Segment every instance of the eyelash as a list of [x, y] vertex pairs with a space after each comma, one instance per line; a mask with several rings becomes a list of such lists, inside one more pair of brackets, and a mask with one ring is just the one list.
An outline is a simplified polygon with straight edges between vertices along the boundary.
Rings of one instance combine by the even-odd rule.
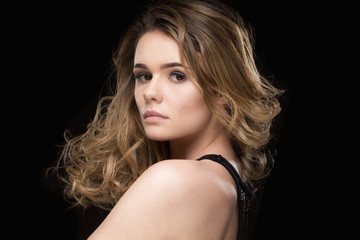
[[[187, 79], [186, 75], [180, 72], [174, 71], [176, 72], [171, 72], [169, 76], [169, 79], [175, 83], [180, 83], [186, 80]], [[140, 72], [142, 73], [135, 74], [135, 79], [140, 82], [144, 82], [148, 81], [152, 79], [152, 75], [148, 73], [146, 73]], [[179, 80], [173, 80], [172, 76], [179, 77], [179, 75], [181, 79]], [[145, 77], [149, 77], [151, 78], [147, 80], [141, 79]]]

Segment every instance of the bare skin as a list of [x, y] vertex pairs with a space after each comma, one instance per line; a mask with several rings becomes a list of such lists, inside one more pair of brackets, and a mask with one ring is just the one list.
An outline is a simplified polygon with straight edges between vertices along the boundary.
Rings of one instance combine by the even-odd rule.
[[176, 239], [180, 240], [211, 239], [218, 240], [235, 239], [237, 232], [236, 199], [236, 191], [233, 181], [226, 170], [216, 163], [209, 161], [171, 160], [158, 163], [149, 168], [132, 186], [116, 205], [104, 221], [89, 239], [137, 239]]
[[142, 174], [118, 202], [103, 222], [88, 239], [92, 240], [153, 239], [196, 240], [200, 239], [215, 240], [226, 240], [235, 239], [237, 234], [237, 197], [235, 184], [231, 176], [223, 166], [210, 160], [195, 161], [195, 159], [207, 154], [220, 154], [229, 160], [235, 168], [237, 159], [225, 130], [220, 126], [219, 121], [212, 113], [205, 103], [200, 92], [192, 81], [192, 75], [188, 76], [185, 70], [186, 66], [180, 65], [180, 58], [178, 45], [173, 39], [158, 31], [145, 33], [140, 39], [135, 54], [134, 71], [136, 82], [134, 95], [147, 137], [157, 141], [169, 141], [172, 159], [162, 161], [153, 165]]

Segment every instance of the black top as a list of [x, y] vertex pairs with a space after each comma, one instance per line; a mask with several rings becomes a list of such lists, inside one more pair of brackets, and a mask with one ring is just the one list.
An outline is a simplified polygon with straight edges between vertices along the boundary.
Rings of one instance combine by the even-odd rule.
[[238, 229], [237, 240], [247, 240], [248, 211], [250, 207], [251, 202], [254, 200], [255, 196], [253, 192], [249, 188], [243, 181], [240, 176], [235, 169], [225, 158], [220, 155], [209, 154], [197, 159], [197, 160], [201, 160], [206, 159], [212, 160], [224, 166], [229, 172], [234, 180], [236, 185], [238, 198], [237, 197], [238, 204], [238, 208], [239, 224]]

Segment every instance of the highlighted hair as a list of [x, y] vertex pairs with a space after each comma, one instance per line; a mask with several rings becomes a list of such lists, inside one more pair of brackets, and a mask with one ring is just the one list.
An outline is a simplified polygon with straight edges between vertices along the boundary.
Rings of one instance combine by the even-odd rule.
[[[84, 134], [74, 138], [68, 139], [61, 156], [58, 167], [67, 170], [62, 178], [66, 183], [66, 196], [75, 200], [74, 204], [86, 207], [90, 204], [107, 209], [111, 208], [142, 173], [154, 163], [169, 158], [168, 142], [156, 142], [146, 138], [134, 99], [134, 79], [133, 72], [134, 54], [138, 40], [145, 32], [157, 30], [169, 35], [178, 42], [182, 60], [187, 62], [197, 85], [210, 109], [218, 116], [228, 133], [239, 159], [242, 178], [251, 186], [253, 181], [264, 178], [270, 172], [271, 160], [264, 155], [261, 150], [269, 142], [271, 124], [274, 118], [281, 110], [277, 97], [281, 92], [259, 73], [254, 60], [251, 31], [247, 28], [238, 13], [223, 4], [213, 1], [186, 1], [166, 0], [156, 2], [131, 25], [121, 40], [118, 49], [114, 52], [113, 63], [114, 71], [117, 81], [117, 88], [114, 96], [105, 97], [100, 100], [95, 116]], [[221, 107], [216, 101], [220, 95], [227, 103]]]

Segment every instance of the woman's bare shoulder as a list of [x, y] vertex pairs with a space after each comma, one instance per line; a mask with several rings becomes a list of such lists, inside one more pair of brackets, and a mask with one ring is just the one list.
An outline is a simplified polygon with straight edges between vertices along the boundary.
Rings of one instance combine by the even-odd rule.
[[198, 197], [210, 195], [216, 195], [216, 197], [211, 199], [205, 199], [206, 203], [212, 201], [236, 200], [236, 190], [235, 185], [231, 176], [223, 166], [219, 164], [209, 160], [195, 161], [197, 160], [164, 160], [153, 165], [141, 176], [148, 181], [153, 182], [160, 188], [164, 187], [165, 189], [170, 188], [175, 194], [177, 190], [181, 192], [194, 195]]
[[[115, 226], [119, 234], [113, 234], [121, 237], [112, 239], [138, 239], [134, 236], [140, 237], [146, 236], [150, 239], [193, 239], [211, 239], [215, 236], [223, 237], [228, 231], [229, 222], [234, 221], [234, 214], [236, 210], [236, 189], [224, 170], [219, 164], [206, 161], [182, 160], [165, 160], [155, 164], [146, 170], [129, 189], [116, 205], [109, 215], [92, 236], [106, 236], [106, 234], [115, 231], [111, 228]], [[106, 239], [98, 237], [93, 239]]]
[[[206, 184], [209, 188], [200, 188], [206, 191], [211, 189], [214, 190], [229, 190], [228, 188], [224, 189], [222, 188], [226, 185], [235, 191], [233, 180], [231, 176], [225, 168], [221, 165], [217, 163], [210, 160], [204, 160], [200, 161], [192, 160], [165, 160], [152, 165], [147, 171], [150, 178], [162, 178], [160, 177], [168, 178], [176, 183], [179, 183], [178, 187], [185, 187], [190, 190], [191, 190], [190, 186], [197, 187], [202, 184]], [[182, 182], [177, 182], [180, 178]]]

